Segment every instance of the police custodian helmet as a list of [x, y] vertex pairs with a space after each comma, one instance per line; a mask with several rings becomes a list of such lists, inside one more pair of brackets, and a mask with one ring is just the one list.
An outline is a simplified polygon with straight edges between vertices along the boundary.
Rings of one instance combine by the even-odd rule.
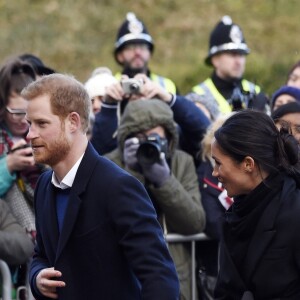
[[247, 45], [241, 29], [238, 25], [234, 24], [229, 16], [223, 16], [222, 20], [219, 22], [211, 33], [210, 37], [209, 48], [208, 56], [206, 57], [205, 62], [207, 65], [211, 65], [211, 57], [218, 53], [225, 52], [237, 52], [243, 54], [249, 54], [250, 50]]
[[115, 55], [119, 51], [126, 45], [134, 43], [145, 43], [149, 45], [149, 48], [152, 53], [154, 46], [153, 40], [148, 31], [146, 27], [143, 23], [142, 21], [138, 20], [134, 13], [130, 12], [126, 14], [126, 19], [122, 24], [119, 29], [116, 40], [115, 45], [115, 51], [114, 49]]

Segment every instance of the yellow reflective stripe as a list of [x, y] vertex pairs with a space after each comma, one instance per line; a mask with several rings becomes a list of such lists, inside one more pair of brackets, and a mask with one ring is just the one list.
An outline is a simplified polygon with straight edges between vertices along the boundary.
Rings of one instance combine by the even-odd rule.
[[215, 86], [211, 78], [209, 78], [205, 80], [204, 83], [208, 88], [213, 96], [216, 100], [219, 106], [220, 112], [224, 113], [228, 113], [232, 111], [232, 110], [226, 99], [221, 95]]
[[123, 75], [119, 72], [117, 72], [114, 77], [119, 81], [121, 80], [121, 76]]
[[253, 85], [254, 87], [255, 92], [256, 94], [260, 93], [261, 89], [258, 85], [255, 85], [254, 83], [247, 81], [249, 80], [243, 79], [241, 83], [244, 91], [249, 92], [251, 91], [250, 85]]
[[205, 92], [201, 86], [199, 85], [195, 86], [192, 88], [192, 91], [200, 95], [204, 95], [205, 93]]
[[150, 79], [155, 82], [159, 83], [164, 89], [170, 93], [175, 94], [176, 94], [176, 86], [173, 81], [167, 78], [157, 75], [153, 73], [150, 74]]

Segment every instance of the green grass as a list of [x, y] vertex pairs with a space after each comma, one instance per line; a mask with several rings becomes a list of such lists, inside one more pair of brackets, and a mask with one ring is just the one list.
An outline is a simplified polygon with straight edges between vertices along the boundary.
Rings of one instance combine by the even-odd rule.
[[50, 66], [60, 72], [72, 74], [83, 82], [88, 78], [93, 69], [99, 66], [108, 66], [114, 71], [119, 71], [119, 66], [115, 63], [112, 53], [117, 31], [127, 12], [132, 11], [145, 22], [155, 42], [155, 50], [150, 66], [153, 71], [174, 80], [182, 93], [188, 92], [192, 86], [205, 79], [211, 73], [211, 69], [203, 64], [207, 53], [209, 33], [224, 14], [230, 15], [234, 21], [242, 27], [251, 52], [247, 60], [246, 77], [260, 85], [269, 95], [285, 82], [287, 71], [300, 57], [299, 21], [300, 1], [294, 0], [197, 0], [188, 1], [176, 0], [171, 1], [147, 0], [143, 1], [125, 0], [121, 1], [113, 0], [92, 1], [74, 0], [28, 0], [8, 1], [0, 0], [0, 55], [1, 61], [12, 55], [28, 52], [38, 55]]

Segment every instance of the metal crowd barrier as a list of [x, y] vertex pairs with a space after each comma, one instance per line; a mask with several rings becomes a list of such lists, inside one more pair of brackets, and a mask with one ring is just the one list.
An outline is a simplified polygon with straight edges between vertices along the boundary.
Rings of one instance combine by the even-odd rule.
[[[0, 260], [0, 270], [2, 281], [2, 296], [1, 300], [15, 300], [13, 299], [12, 298], [12, 279], [10, 270], [6, 262], [2, 260]], [[20, 299], [21, 292], [24, 290], [26, 295], [26, 300], [34, 300], [34, 298], [31, 292], [29, 284], [28, 277], [27, 279], [26, 286], [19, 286], [16, 292], [16, 300]]]
[[11, 274], [10, 270], [7, 264], [7, 263], [2, 260], [0, 260], [0, 269], [2, 280], [2, 299], [5, 300], [12, 300], [11, 295], [12, 291], [12, 287]]
[[197, 289], [196, 282], [196, 263], [195, 242], [198, 241], [202, 241], [210, 239], [203, 233], [198, 233], [200, 234], [190, 235], [170, 234], [165, 235], [165, 239], [167, 243], [174, 243], [191, 242], [191, 259], [192, 257], [191, 265], [192, 283], [191, 281], [192, 289], [192, 299], [190, 300], [197, 300], [196, 297], [196, 287]]

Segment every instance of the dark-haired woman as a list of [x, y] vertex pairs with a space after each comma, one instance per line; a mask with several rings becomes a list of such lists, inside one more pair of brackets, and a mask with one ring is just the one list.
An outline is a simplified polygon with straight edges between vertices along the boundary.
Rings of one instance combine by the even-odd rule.
[[237, 113], [224, 122], [222, 127], [216, 131], [211, 150], [215, 165], [213, 174], [227, 190], [229, 196], [234, 198], [234, 203], [225, 214], [222, 240], [220, 254], [220, 269], [214, 298], [231, 300], [240, 299], [300, 299], [300, 188], [300, 182], [297, 168], [299, 147], [295, 138], [284, 129], [279, 132], [270, 117], [263, 113], [245, 110]]
[[6, 201], [12, 213], [20, 225], [34, 238], [35, 232], [35, 223], [33, 209], [33, 190], [40, 171], [38, 167], [34, 165], [34, 160], [32, 156], [32, 149], [27, 145], [26, 136], [29, 126], [25, 118], [27, 105], [27, 100], [20, 95], [22, 89], [35, 80], [35, 73], [31, 66], [13, 57], [4, 63], [0, 69], [0, 167], [0, 197]]

